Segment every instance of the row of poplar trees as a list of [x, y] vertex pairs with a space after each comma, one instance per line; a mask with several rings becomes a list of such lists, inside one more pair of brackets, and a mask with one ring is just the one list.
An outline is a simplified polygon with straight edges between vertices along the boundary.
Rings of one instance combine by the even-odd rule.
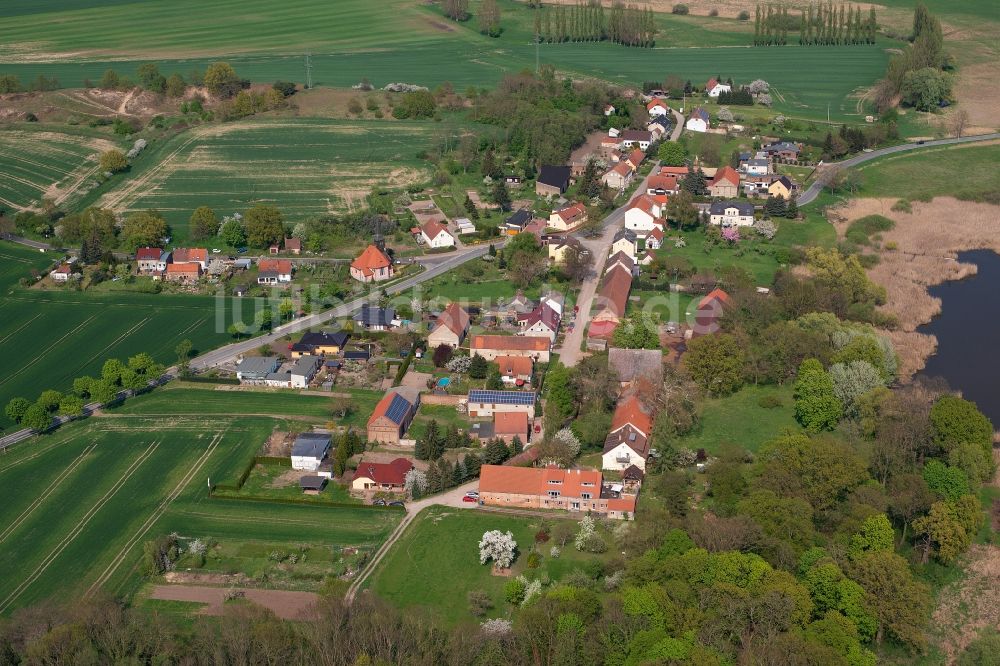
[[560, 5], [543, 9], [538, 2], [534, 19], [535, 31], [541, 41], [552, 43], [609, 41], [628, 46], [650, 47], [655, 45], [656, 27], [654, 15], [651, 8], [616, 3], [606, 11], [599, 2], [594, 0], [573, 5]]
[[765, 8], [757, 4], [755, 16], [754, 46], [783, 45], [788, 44], [788, 32], [799, 31], [799, 45], [849, 45], [874, 44], [877, 30], [876, 13], [874, 7], [870, 8], [867, 18], [863, 17], [861, 8], [842, 4], [835, 6], [832, 2], [810, 5], [806, 11], [801, 11], [798, 18], [790, 15], [787, 7], [769, 5]]

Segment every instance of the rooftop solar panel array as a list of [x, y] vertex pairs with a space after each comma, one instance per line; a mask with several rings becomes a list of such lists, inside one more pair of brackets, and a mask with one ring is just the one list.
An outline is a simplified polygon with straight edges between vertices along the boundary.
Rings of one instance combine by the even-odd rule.
[[531, 391], [505, 391], [483, 390], [473, 390], [469, 392], [469, 402], [476, 403], [506, 404], [519, 405], [533, 405], [535, 402], [535, 392]]
[[401, 423], [410, 407], [410, 403], [404, 398], [398, 394], [395, 394], [386, 412], [386, 417], [394, 423]]

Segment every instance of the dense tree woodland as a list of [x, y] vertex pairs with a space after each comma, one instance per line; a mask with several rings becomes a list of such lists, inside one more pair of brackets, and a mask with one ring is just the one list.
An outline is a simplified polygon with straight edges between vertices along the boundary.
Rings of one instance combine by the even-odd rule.
[[588, 133], [598, 128], [604, 118], [603, 109], [612, 99], [612, 89], [605, 85], [591, 82], [575, 83], [568, 79], [557, 79], [551, 67], [543, 67], [539, 75], [524, 72], [504, 77], [495, 90], [479, 94], [474, 101], [474, 120], [506, 129], [499, 143], [510, 155], [527, 160], [536, 166], [565, 163], [574, 148], [582, 143]]

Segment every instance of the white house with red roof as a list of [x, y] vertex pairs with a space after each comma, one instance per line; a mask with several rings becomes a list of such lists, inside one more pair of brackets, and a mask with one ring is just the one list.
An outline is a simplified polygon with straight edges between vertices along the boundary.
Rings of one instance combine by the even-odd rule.
[[166, 270], [166, 266], [170, 259], [170, 252], [164, 252], [161, 248], [149, 247], [137, 248], [136, 255], [137, 269], [140, 274], [160, 274]]
[[427, 339], [429, 348], [436, 348], [443, 344], [456, 348], [462, 344], [469, 330], [471, 321], [469, 313], [456, 302], [451, 302], [438, 317], [434, 327], [430, 332]]
[[645, 243], [645, 248], [648, 250], [660, 249], [662, 247], [665, 235], [662, 227], [657, 226], [646, 236]]
[[664, 101], [660, 99], [652, 99], [646, 106], [649, 117], [661, 116], [665, 116], [669, 113], [669, 109]]
[[73, 274], [72, 267], [69, 263], [63, 262], [55, 269], [51, 271], [49, 275], [53, 281], [60, 282], [67, 282]]
[[602, 458], [602, 468], [608, 470], [622, 470], [633, 465], [644, 471], [650, 448], [649, 438], [652, 432], [652, 418], [635, 395], [629, 395], [620, 400], [613, 415], [611, 429], [605, 441]]
[[454, 247], [456, 244], [455, 237], [448, 231], [447, 226], [443, 221], [432, 220], [427, 222], [420, 227], [420, 235], [423, 242], [428, 248], [435, 248]]
[[647, 194], [642, 194], [633, 199], [628, 209], [623, 216], [625, 228], [635, 232], [636, 236], [645, 237], [657, 226], [662, 226], [662, 222], [657, 224], [662, 215], [662, 206], [654, 197]]
[[350, 271], [351, 277], [363, 283], [382, 281], [391, 279], [394, 274], [392, 262], [383, 249], [371, 243], [351, 264]]
[[708, 96], [712, 98], [717, 98], [721, 93], [726, 92], [726, 93], [731, 92], [731, 86], [727, 84], [721, 83], [715, 78], [711, 78], [706, 84], [705, 89]]
[[518, 316], [518, 324], [521, 329], [520, 334], [530, 336], [546, 336], [550, 341], [554, 341], [557, 335], [562, 315], [553, 306], [551, 302], [543, 299], [535, 309], [528, 313]]
[[286, 259], [261, 259], [258, 264], [258, 271], [257, 284], [274, 284], [291, 282], [292, 278], [293, 266], [291, 261]]

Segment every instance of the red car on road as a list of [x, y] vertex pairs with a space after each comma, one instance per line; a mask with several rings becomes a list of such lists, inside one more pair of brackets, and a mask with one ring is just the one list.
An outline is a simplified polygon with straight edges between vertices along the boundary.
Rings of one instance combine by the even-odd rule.
[[474, 503], [478, 502], [478, 499], [474, 497], [468, 496], [464, 496], [462, 499], [463, 502], [467, 502]]

